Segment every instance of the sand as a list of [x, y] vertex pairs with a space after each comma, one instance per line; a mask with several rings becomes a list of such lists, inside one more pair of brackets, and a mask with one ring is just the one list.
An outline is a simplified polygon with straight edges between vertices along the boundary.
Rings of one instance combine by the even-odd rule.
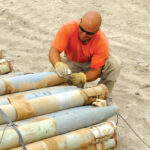
[[[13, 62], [14, 71], [20, 71], [26, 73], [31, 73], [47, 71], [51, 71], [51, 66], [48, 59], [48, 55], [50, 44], [60, 25], [68, 21], [78, 19], [86, 12], [91, 10], [95, 10], [101, 13], [103, 21], [101, 29], [105, 32], [109, 40], [111, 52], [117, 56], [122, 60], [122, 69], [118, 80], [112, 94], [112, 101], [118, 105], [120, 112], [129, 123], [143, 139], [146, 143], [150, 145], [150, 70], [150, 0], [90, 0], [86, 1], [82, 0], [42, 0], [0, 0], [0, 50], [3, 50], [5, 56], [9, 57]], [[123, 121], [119, 118], [118, 128], [119, 136], [119, 143], [116, 150], [149, 150], [133, 133]]]

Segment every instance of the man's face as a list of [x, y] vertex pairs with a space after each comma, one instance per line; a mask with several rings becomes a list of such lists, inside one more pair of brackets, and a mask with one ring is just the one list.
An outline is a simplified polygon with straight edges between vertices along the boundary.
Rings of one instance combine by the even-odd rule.
[[81, 19], [79, 26], [79, 37], [80, 41], [85, 42], [90, 40], [99, 29], [95, 29], [94, 27], [88, 25], [83, 22], [82, 21]]

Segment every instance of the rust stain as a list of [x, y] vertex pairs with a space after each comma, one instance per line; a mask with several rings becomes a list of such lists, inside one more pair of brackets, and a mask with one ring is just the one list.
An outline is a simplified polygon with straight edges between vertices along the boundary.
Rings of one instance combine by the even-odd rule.
[[5, 85], [3, 94], [10, 94], [15, 92], [15, 88], [11, 82], [7, 79], [2, 79], [4, 83], [4, 87]]
[[39, 111], [41, 116], [41, 114], [42, 114], [54, 112], [59, 110], [60, 108], [59, 109], [59, 104], [56, 97], [51, 95], [52, 96], [43, 97], [34, 99], [29, 101], [29, 102], [33, 108], [35, 112], [35, 116], [39, 115]]
[[89, 129], [94, 138], [94, 142], [92, 143], [98, 142], [96, 141], [101, 139], [99, 138], [97, 139], [92, 131], [98, 132], [99, 137], [101, 137], [101, 133], [100, 132], [96, 126], [94, 126], [90, 128]]
[[[38, 116], [40, 117], [36, 117], [32, 120], [32, 124], [33, 123], [41, 121], [46, 120], [48, 119], [51, 127], [55, 129], [52, 133], [51, 137], [52, 136], [56, 136], [56, 128], [57, 122], [54, 118], [50, 118], [47, 116]], [[46, 131], [47, 133], [47, 130]]]
[[65, 141], [66, 141], [66, 136], [64, 135], [59, 135], [61, 136], [56, 136], [48, 139], [42, 140], [47, 144], [48, 150], [64, 150], [64, 148], [61, 148], [59, 145]]
[[111, 125], [114, 130], [114, 135], [118, 134], [117, 133], [117, 129], [112, 122], [106, 122], [110, 125]]
[[118, 143], [118, 137], [116, 133], [111, 139], [114, 139], [115, 141], [115, 145], [111, 147], [110, 148], [110, 149], [115, 148], [117, 147]]
[[117, 134], [114, 138], [116, 143], [114, 147], [113, 148], [117, 147], [118, 143], [118, 139]]
[[[104, 127], [102, 131], [101, 129], [101, 133], [100, 130], [98, 128], [99, 125], [94, 126], [89, 128], [91, 132], [95, 138], [95, 142], [96, 142], [96, 137], [95, 137], [93, 131], [94, 133], [94, 129], [96, 133], [97, 131], [99, 134], [99, 138], [97, 138], [97, 140], [102, 141], [107, 140], [105, 139], [116, 137], [116, 129], [112, 122], [103, 122], [105, 123], [101, 123], [100, 126], [106, 125], [110, 125], [110, 128], [105, 129]], [[114, 133], [112, 134], [110, 134], [111, 128], [113, 128]], [[103, 136], [104, 135], [106, 136]]]
[[33, 89], [38, 88], [42, 88], [50, 86], [59, 84], [67, 81], [66, 80], [66, 79], [58, 77], [55, 73], [54, 75], [49, 75], [45, 77], [45, 78], [38, 82], [33, 82], [31, 83], [27, 82], [23, 82], [19, 84], [18, 88], [15, 88], [13, 84], [7, 79], [2, 79], [4, 82], [4, 90], [3, 94], [8, 94], [16, 92], [20, 92]]
[[59, 84], [67, 81], [66, 80], [66, 79], [58, 77], [55, 73], [55, 75], [48, 76], [44, 79], [43, 79], [41, 83], [44, 84], [42, 83], [47, 84], [47, 86]]
[[104, 150], [105, 150], [105, 146], [104, 142], [101, 142], [100, 145], [101, 145], [101, 149]]
[[82, 142], [79, 146], [79, 148], [82, 148], [87, 147], [87, 146], [92, 144], [94, 140], [94, 137], [90, 130], [86, 128], [78, 130], [62, 135], [53, 137], [54, 138], [51, 138], [43, 140], [48, 146], [48, 149], [51, 150], [66, 150], [68, 149], [67, 140], [68, 142], [68, 138], [69, 136], [67, 135], [79, 135], [80, 138], [81, 136]]
[[[115, 134], [115, 129], [112, 123], [113, 122], [105, 122], [100, 125], [108, 125], [112, 126], [109, 128], [105, 129], [105, 127], [102, 131], [105, 136], [103, 138], [102, 136], [102, 140], [104, 138], [105, 140], [105, 137], [113, 137], [114, 134]], [[114, 129], [114, 133], [113, 135], [109, 135], [110, 131], [111, 131], [111, 127], [113, 128]], [[100, 130], [98, 129], [97, 129], [98, 131]]]
[[85, 94], [83, 95], [86, 95], [87, 98], [85, 100], [85, 105], [91, 104], [91, 103], [95, 101], [96, 97], [96, 92], [95, 94], [92, 88], [87, 88], [89, 89], [84, 89], [81, 91]]
[[50, 118], [46, 116], [38, 116], [40, 117], [35, 117], [32, 121], [32, 122], [36, 122], [48, 119]]
[[47, 147], [46, 142], [45, 144], [43, 141], [41, 141], [31, 144], [27, 145], [27, 150], [47, 150], [47, 148], [45, 148], [45, 146], [43, 146], [43, 144], [46, 145], [46, 147]]
[[95, 93], [94, 87], [92, 88], [83, 89], [83, 90], [86, 94], [88, 97], [95, 96], [96, 96], [96, 91]]
[[83, 150], [97, 150], [96, 144], [92, 145], [90, 145], [87, 147], [80, 149]]
[[80, 90], [80, 95], [83, 97], [84, 101], [84, 105], [87, 105], [88, 103], [88, 97], [86, 93], [82, 90]]
[[17, 120], [22, 120], [28, 118], [33, 117], [34, 113], [34, 111], [31, 105], [29, 105], [31, 104], [27, 102], [24, 96], [25, 95], [11, 95], [13, 96], [8, 96], [8, 100], [15, 108], [17, 115], [16, 121]]
[[99, 84], [101, 85], [97, 85], [102, 89], [102, 94], [98, 96], [98, 98], [103, 99], [107, 99], [109, 93], [108, 92], [108, 88], [103, 84]]
[[56, 125], [57, 127], [57, 121], [53, 118], [48, 118], [52, 120], [53, 124], [53, 125], [55, 128], [56, 129], [54, 133], [52, 134], [55, 136], [56, 136], [56, 132], [57, 130]]
[[[38, 141], [40, 142], [36, 142], [31, 144], [26, 145], [27, 150], [47, 150], [47, 148], [45, 147], [47, 147], [46, 143], [42, 142], [44, 141]], [[17, 147], [19, 148], [14, 148], [11, 150], [23, 150], [23, 148], [21, 147]], [[43, 147], [43, 145], [44, 145], [44, 146]]]
[[[76, 135], [77, 134], [80, 134], [83, 140], [82, 139], [83, 144], [80, 145], [80, 148], [83, 148], [88, 146], [89, 145], [93, 144], [95, 140], [95, 137], [94, 136], [88, 128], [84, 128], [86, 129], [78, 130], [76, 131]], [[79, 133], [78, 132], [79, 130]]]
[[20, 83], [18, 90], [16, 87], [16, 91], [20, 92], [22, 91], [38, 88], [42, 88], [50, 86], [59, 84], [64, 82], [67, 81], [63, 78], [58, 77], [55, 73], [54, 75], [49, 75], [44, 78], [40, 81], [39, 82], [35, 82], [31, 83], [27, 82]]

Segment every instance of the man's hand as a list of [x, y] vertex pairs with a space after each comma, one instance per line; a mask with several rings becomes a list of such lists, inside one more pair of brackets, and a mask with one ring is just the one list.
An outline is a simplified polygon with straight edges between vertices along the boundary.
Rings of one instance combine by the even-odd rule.
[[71, 73], [71, 71], [68, 66], [68, 65], [62, 62], [57, 62], [54, 67], [55, 67], [55, 70], [58, 75], [58, 76], [62, 77], [66, 77], [67, 75]]
[[85, 84], [87, 79], [86, 80], [86, 75], [82, 72], [78, 73], [72, 73], [71, 76], [71, 80], [74, 86], [75, 85], [79, 85], [80, 84], [84, 85]]

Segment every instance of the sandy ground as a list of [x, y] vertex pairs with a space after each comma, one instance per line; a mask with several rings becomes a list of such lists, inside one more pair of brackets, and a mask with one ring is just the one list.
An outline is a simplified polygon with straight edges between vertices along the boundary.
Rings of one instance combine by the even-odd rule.
[[[21, 71], [25, 73], [32, 73], [45, 71], [49, 71], [51, 67], [48, 58], [48, 53], [51, 42], [57, 30], [64, 22], [80, 18], [86, 11], [95, 10], [101, 13], [103, 20], [102, 29], [106, 34], [109, 39], [112, 53], [118, 56], [122, 61], [122, 69], [117, 83], [113, 92], [113, 103], [115, 103], [119, 106], [120, 112], [124, 117], [143, 139], [146, 143], [150, 144], [150, 70], [150, 0], [86, 0], [88, 1], [80, 0], [39, 0], [0, 0], [0, 50], [4, 50], [4, 55], [10, 58], [13, 61], [14, 71]], [[119, 134], [119, 144], [116, 150], [149, 150], [133, 133], [123, 121], [119, 118], [118, 128]]]

